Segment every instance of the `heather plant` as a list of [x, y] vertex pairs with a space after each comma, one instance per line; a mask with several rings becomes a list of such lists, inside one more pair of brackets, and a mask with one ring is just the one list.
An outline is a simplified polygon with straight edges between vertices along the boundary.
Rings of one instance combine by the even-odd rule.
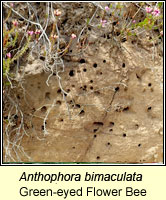
[[[159, 28], [160, 32], [161, 32], [163, 28], [163, 23], [162, 18], [163, 20], [163, 15], [164, 14], [160, 13], [160, 8], [162, 7], [162, 3], [156, 3], [156, 5], [154, 6], [147, 6], [143, 3], [137, 4], [138, 8], [137, 12], [132, 16], [131, 17], [130, 21], [127, 23], [123, 22], [125, 21], [126, 13], [123, 13], [122, 10], [124, 7], [124, 5], [119, 3], [118, 3], [114, 9], [112, 9], [113, 5], [113, 3], [111, 3], [109, 7], [105, 7], [105, 9], [104, 16], [106, 12], [109, 12], [109, 14], [111, 9], [111, 16], [110, 21], [115, 20], [118, 26], [119, 23], [121, 30], [119, 36], [128, 36], [126, 37], [133, 36], [131, 35], [137, 36], [142, 33], [146, 31], [154, 30], [158, 30]], [[140, 21], [136, 21], [137, 16], [140, 11], [143, 11], [144, 15], [144, 19]], [[102, 18], [101, 21], [101, 26], [104, 27], [106, 26], [107, 21]], [[160, 33], [159, 36], [160, 38]]]
[[[136, 36], [135, 29], [141, 28], [144, 28], [146, 30], [151, 30], [162, 29], [163, 23], [164, 22], [157, 23], [159, 20], [163, 18], [163, 17], [160, 13], [160, 9], [158, 8], [154, 8], [154, 9], [150, 7], [146, 7], [146, 16], [144, 20], [140, 22], [136, 23], [135, 24], [133, 19], [133, 24], [131, 26], [130, 30], [134, 30], [132, 31]], [[128, 33], [130, 33], [129, 31]]]
[[[28, 34], [27, 41], [26, 39], [25, 45], [21, 46], [21, 48], [14, 54], [11, 53], [14, 52], [16, 48], [16, 43], [18, 43], [19, 32], [18, 31], [18, 24], [17, 20], [14, 20], [12, 24], [13, 25], [11, 29], [9, 30], [6, 29], [4, 24], [3, 31], [3, 73], [4, 83], [5, 85], [9, 85], [11, 84], [10, 75], [10, 66], [16, 61], [23, 56], [23, 55], [27, 50], [29, 48], [29, 44], [31, 40], [31, 34]], [[5, 79], [7, 76], [8, 81], [5, 81]], [[5, 22], [7, 20], [6, 18]]]
[[[27, 34], [27, 38], [25, 44], [13, 55], [10, 53], [17, 47], [15, 47], [19, 34], [17, 30], [18, 26], [18, 22], [15, 20], [14, 22], [13, 20], [13, 25], [12, 29], [7, 31], [8, 30], [4, 29], [3, 34], [3, 54], [4, 52], [3, 59], [3, 75], [6, 76], [9, 74], [10, 69], [10, 65], [15, 61], [22, 57], [25, 52], [26, 52], [29, 47], [30, 42], [32, 38], [33, 34], [39, 35], [40, 33], [41, 32], [37, 31], [35, 33], [32, 31], [28, 31]], [[14, 34], [14, 38], [10, 35]]]

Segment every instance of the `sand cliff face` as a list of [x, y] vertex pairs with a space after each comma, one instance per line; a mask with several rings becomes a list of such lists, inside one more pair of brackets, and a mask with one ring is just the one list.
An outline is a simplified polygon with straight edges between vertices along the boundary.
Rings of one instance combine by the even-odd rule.
[[[149, 34], [143, 35], [141, 42], [135, 41], [132, 37], [119, 45], [111, 37], [105, 37], [95, 28], [88, 31], [87, 41], [85, 41], [85, 49], [78, 54], [79, 50], [73, 42], [69, 53], [63, 57], [64, 65], [64, 71], [58, 74], [61, 78], [61, 90], [55, 68], [48, 72], [44, 71], [44, 61], [34, 56], [27, 58], [27, 62], [24, 66], [20, 66], [20, 69], [24, 69], [23, 82], [23, 86], [26, 92], [24, 93], [20, 90], [15, 91], [19, 97], [19, 101], [25, 113], [25, 120], [27, 134], [23, 138], [21, 144], [31, 161], [38, 162], [91, 162], [134, 163], [145, 163], [162, 162], [163, 156], [163, 70], [163, 59], [160, 47], [155, 47], [157, 50], [154, 54], [154, 47], [146, 43]], [[69, 9], [67, 19], [75, 20], [69, 7], [76, 4], [68, 4], [63, 9]], [[26, 157], [20, 156], [23, 162], [29, 161]], [[68, 94], [62, 95], [62, 88]], [[62, 43], [68, 40], [64, 37]], [[62, 70], [60, 65], [58, 70]]]

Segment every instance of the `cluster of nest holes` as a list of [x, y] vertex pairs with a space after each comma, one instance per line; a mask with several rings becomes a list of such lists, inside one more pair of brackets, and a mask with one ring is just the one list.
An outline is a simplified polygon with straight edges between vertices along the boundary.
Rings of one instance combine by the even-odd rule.
[[110, 37], [111, 39], [110, 34], [103, 34], [101, 37], [108, 39], [110, 39]]
[[[11, 118], [14, 118], [12, 119], [17, 120], [19, 118], [17, 114], [12, 114]], [[8, 119], [8, 116], [4, 116], [4, 120]]]
[[[71, 69], [69, 72], [69, 76], [71, 77], [75, 76], [75, 70]], [[80, 63], [86, 63], [86, 62], [83, 58], [82, 60], [81, 58]], [[87, 72], [87, 68], [84, 67], [82, 70], [83, 72]], [[98, 64], [97, 66], [97, 63], [94, 63], [93, 66], [95, 68], [97, 68]], [[97, 72], [98, 75], [102, 75], [104, 73], [100, 72]], [[77, 69], [77, 73], [80, 73], [82, 71], [78, 70]], [[106, 60], [103, 60], [103, 63], [106, 63]]]
[[[148, 83], [148, 85], [147, 85], [150, 89], [151, 92], [155, 91], [154, 90], [152, 86], [152, 83]], [[141, 77], [136, 73], [136, 78], [140, 81], [141, 81]], [[143, 92], [145, 91], [144, 89]]]
[[86, 91], [87, 90], [87, 86], [85, 85], [80, 87], [81, 90]]
[[[69, 73], [69, 76], [73, 77], [75, 74], [75, 70], [71, 69]], [[81, 64], [86, 63], [85, 59], [80, 59], [80, 62]], [[83, 68], [83, 72], [86, 72], [88, 70], [85, 68]], [[77, 69], [77, 73], [80, 73], [82, 71], [78, 70]]]
[[[99, 128], [103, 126], [105, 124], [102, 122], [95, 122], [92, 124], [96, 127], [93, 129], [93, 133], [96, 133], [99, 129]], [[94, 134], [94, 138], [98, 137], [96, 136], [98, 135]]]
[[[75, 104], [73, 100], [68, 101], [68, 104], [71, 104], [72, 107], [76, 109], [77, 109], [81, 108], [81, 105], [79, 104]], [[81, 109], [79, 113], [79, 116], [81, 116], [85, 115], [85, 111], [82, 109]]]
[[[87, 87], [86, 85], [82, 86], [79, 88], [84, 91], [87, 91], [88, 88]], [[90, 88], [88, 89], [92, 90], [94, 89], [92, 85], [88, 87]], [[97, 94], [101, 93], [99, 91], [95, 91], [96, 95]], [[90, 80], [90, 83], [93, 83], [93, 80]]]
[[140, 160], [140, 162], [146, 162], [146, 160]]
[[[80, 90], [87, 91], [87, 86], [85, 85], [83, 86], [82, 87], [81, 85]], [[93, 86], [89, 86], [89, 89], [92, 90], [94, 89]], [[98, 91], [93, 92], [96, 94], [100, 94], [100, 92]]]
[[127, 39], [126, 38], [122, 38], [121, 42], [123, 43], [127, 41]]

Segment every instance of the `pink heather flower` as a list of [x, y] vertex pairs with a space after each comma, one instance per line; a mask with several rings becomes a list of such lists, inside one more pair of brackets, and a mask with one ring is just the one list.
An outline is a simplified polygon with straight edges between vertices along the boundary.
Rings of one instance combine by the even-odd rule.
[[148, 7], [146, 7], [146, 11], [147, 13], [151, 13], [153, 9], [154, 8]]
[[9, 58], [11, 58], [11, 53], [10, 52], [5, 55]]
[[106, 11], [109, 11], [110, 8], [107, 6], [105, 8]]
[[14, 3], [10, 3], [10, 6], [13, 7], [14, 7]]
[[41, 33], [41, 31], [37, 29], [35, 32], [36, 35]]
[[32, 36], [34, 33], [34, 31], [28, 31], [28, 35]]
[[58, 9], [54, 11], [54, 15], [56, 16], [60, 16], [62, 12]]
[[75, 36], [77, 35], [73, 34], [71, 35], [72, 39], [75, 39], [77, 37]]
[[136, 20], [131, 21], [134, 23], [136, 23]]
[[160, 14], [160, 10], [157, 8], [156, 7], [152, 13], [152, 15], [157, 16], [161, 15]]
[[104, 26], [105, 28], [105, 24], [108, 22], [106, 20], [102, 20], [100, 21], [103, 28]]
[[160, 31], [160, 35], [163, 36], [163, 31]]
[[19, 26], [18, 25], [18, 22], [19, 21], [15, 20], [12, 22], [15, 27]]

